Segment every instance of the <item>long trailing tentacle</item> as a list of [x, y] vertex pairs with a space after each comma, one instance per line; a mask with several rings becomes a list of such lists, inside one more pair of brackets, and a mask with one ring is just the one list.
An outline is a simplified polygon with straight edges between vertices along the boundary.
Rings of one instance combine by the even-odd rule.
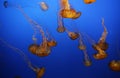
[[[33, 66], [29, 58], [25, 55], [23, 51], [18, 48], [14, 47], [11, 45], [7, 43], [7, 42], [0, 38], [0, 42], [4, 43], [2, 44], [10, 48], [20, 55], [28, 65], [28, 67], [30, 67], [33, 71], [37, 71], [36, 70]], [[36, 65], [35, 67], [37, 67]]]

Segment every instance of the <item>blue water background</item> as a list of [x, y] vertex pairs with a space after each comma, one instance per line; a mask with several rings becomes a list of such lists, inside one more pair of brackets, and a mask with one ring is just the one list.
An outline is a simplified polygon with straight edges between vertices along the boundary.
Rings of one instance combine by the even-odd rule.
[[[66, 33], [59, 33], [56, 31], [57, 25], [57, 14], [59, 10], [59, 0], [8, 0], [10, 4], [21, 5], [28, 16], [40, 24], [43, 28], [47, 28], [50, 33], [55, 39], [58, 43], [57, 46], [52, 48], [51, 54], [47, 57], [42, 58], [35, 55], [34, 55], [28, 51], [28, 46], [33, 43], [32, 39], [33, 31], [32, 27], [19, 10], [13, 7], [12, 6], [6, 9], [3, 5], [4, 0], [0, 0], [0, 38], [4, 39], [6, 41], [13, 46], [22, 50], [30, 59], [33, 64], [39, 66], [39, 67], [44, 66], [46, 69], [45, 76], [44, 74], [43, 78], [120, 78], [120, 72], [115, 72], [110, 70], [108, 66], [108, 64], [111, 60], [115, 59], [120, 60], [119, 56], [120, 52], [120, 51], [117, 51], [117, 47], [120, 48], [118, 42], [120, 43], [120, 36], [119, 38], [120, 32], [119, 28], [120, 24], [120, 1], [118, 0], [96, 0], [96, 2], [92, 4], [88, 5], [84, 4], [82, 0], [69, 0], [73, 8], [77, 10], [77, 11], [81, 11], [82, 13], [81, 17], [73, 21], [68, 19], [64, 19], [65, 23], [65, 25], [68, 29], [72, 31], [72, 30], [77, 28], [80, 32], [84, 32], [86, 33], [97, 42], [102, 33], [103, 29], [101, 23], [101, 19], [103, 16], [105, 20], [105, 24], [108, 30], [107, 42], [109, 43], [109, 49], [107, 50], [108, 56], [106, 59], [102, 60], [95, 60], [92, 55], [95, 53], [88, 41], [84, 41], [87, 45], [87, 50], [91, 60], [92, 60], [92, 66], [88, 67], [84, 66], [83, 61], [84, 55], [83, 57], [83, 52], [78, 49], [78, 40], [72, 41], [68, 36]], [[34, 72], [28, 67], [26, 63], [23, 59], [18, 53], [11, 49], [2, 45], [2, 42], [0, 45], [0, 78], [15, 78], [15, 76], [19, 76], [22, 78], [34, 78], [36, 77], [35, 72]], [[41, 1], [45, 1], [48, 5], [49, 7], [48, 11], [43, 12], [37, 3]], [[39, 37], [39, 42], [37, 43], [40, 43], [41, 39], [41, 37]]]

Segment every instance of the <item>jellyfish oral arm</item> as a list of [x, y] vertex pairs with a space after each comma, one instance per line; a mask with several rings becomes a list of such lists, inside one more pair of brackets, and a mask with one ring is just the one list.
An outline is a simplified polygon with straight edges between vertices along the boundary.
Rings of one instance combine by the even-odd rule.
[[62, 9], [68, 9], [69, 10], [70, 9], [70, 5], [68, 0], [61, 0], [61, 3]]

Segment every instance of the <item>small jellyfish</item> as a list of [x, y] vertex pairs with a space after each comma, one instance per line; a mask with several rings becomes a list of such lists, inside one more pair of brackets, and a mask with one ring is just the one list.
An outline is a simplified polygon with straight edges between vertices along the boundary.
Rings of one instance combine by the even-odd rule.
[[86, 4], [90, 4], [96, 2], [96, 0], [84, 0], [85, 5]]
[[42, 10], [44, 11], [48, 10], [48, 5], [44, 2], [40, 2], [39, 4]]
[[84, 65], [87, 66], [91, 66], [92, 63], [90, 59], [89, 58], [86, 48], [86, 46], [83, 41], [81, 34], [79, 32], [80, 37], [79, 35], [79, 44], [78, 48], [83, 51], [84, 55]]
[[76, 10], [75, 10], [72, 8], [71, 8], [68, 0], [61, 0], [61, 6], [60, 13], [59, 13], [61, 17], [65, 18], [69, 18], [76, 19], [81, 16], [81, 12], [76, 12]]
[[77, 32], [73, 32], [66, 30], [66, 31], [68, 35], [71, 40], [77, 40], [75, 39], [79, 38], [79, 33]]
[[120, 60], [113, 60], [108, 64], [110, 65], [108, 65], [111, 70], [113, 71], [120, 72]]
[[4, 1], [4, 2], [3, 4], [6, 9], [8, 6], [8, 1]]
[[104, 30], [101, 37], [100, 38], [97, 44], [101, 49], [105, 51], [106, 50], [108, 49], [108, 42], [107, 44], [106, 39], [108, 32], [106, 26], [104, 24], [104, 18], [102, 18], [102, 25], [104, 29]]
[[54, 40], [51, 40], [47, 41], [47, 43], [48, 47], [52, 47], [57, 45], [57, 42]]
[[63, 23], [63, 19], [59, 14], [58, 16], [58, 24], [57, 31], [61, 33], [65, 32], [66, 28], [65, 28]]

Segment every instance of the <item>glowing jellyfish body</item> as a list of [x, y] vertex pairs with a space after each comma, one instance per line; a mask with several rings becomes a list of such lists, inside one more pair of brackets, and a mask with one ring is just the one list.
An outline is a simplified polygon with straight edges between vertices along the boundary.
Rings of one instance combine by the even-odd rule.
[[54, 40], [49, 40], [51, 41], [47, 41], [47, 45], [50, 47], [53, 47], [57, 45], [57, 42]]
[[86, 4], [90, 4], [96, 2], [96, 0], [84, 0], [85, 5]]
[[68, 35], [71, 40], [77, 40], [75, 39], [79, 38], [79, 33], [77, 32], [73, 32], [66, 30], [66, 31]]
[[96, 45], [94, 45], [95, 49], [96, 47], [97, 53], [93, 55], [94, 58], [98, 60], [101, 60], [106, 58], [107, 57], [107, 53], [98, 46]]
[[48, 5], [44, 2], [40, 2], [39, 4], [42, 10], [44, 11], [48, 10]]
[[61, 0], [61, 8], [60, 13], [61, 17], [65, 18], [69, 18], [76, 19], [81, 16], [81, 12], [77, 12], [72, 8], [71, 8], [68, 0]]
[[86, 48], [86, 46], [83, 41], [81, 34], [78, 35], [80, 35], [79, 40], [79, 44], [78, 48], [83, 51], [84, 55], [84, 65], [87, 66], [91, 66], [92, 63], [90, 59], [89, 58]]
[[109, 68], [113, 71], [120, 72], [120, 60], [112, 60], [109, 64]]

